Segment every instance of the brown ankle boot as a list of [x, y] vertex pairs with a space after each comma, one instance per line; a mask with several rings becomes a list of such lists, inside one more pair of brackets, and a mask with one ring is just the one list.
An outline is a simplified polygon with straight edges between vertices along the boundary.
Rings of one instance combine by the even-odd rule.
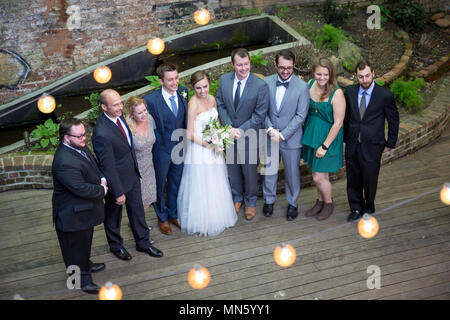
[[316, 215], [322, 210], [324, 203], [323, 201], [319, 201], [317, 198], [315, 205], [313, 207], [306, 211], [305, 216], [308, 217], [312, 217]]
[[323, 208], [319, 214], [316, 218], [317, 220], [321, 221], [326, 219], [330, 217], [334, 210], [335, 205], [333, 200], [333, 202], [331, 203], [324, 203]]

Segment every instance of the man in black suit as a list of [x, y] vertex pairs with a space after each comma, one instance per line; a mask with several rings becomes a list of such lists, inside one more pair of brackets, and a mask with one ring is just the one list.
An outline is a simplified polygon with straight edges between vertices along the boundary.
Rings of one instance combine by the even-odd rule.
[[[395, 147], [398, 136], [399, 124], [399, 116], [393, 94], [389, 91], [374, 82], [374, 72], [370, 64], [366, 60], [357, 64], [355, 71], [359, 85], [352, 85], [346, 88], [345, 92], [346, 106], [346, 113], [344, 123], [344, 140], [346, 144], [345, 150], [348, 200], [351, 211], [347, 221], [357, 220], [365, 213], [371, 214], [375, 213], [375, 198], [382, 153], [389, 151]], [[387, 141], [385, 137], [385, 125], [386, 119], [388, 124]]]
[[132, 139], [132, 134], [122, 115], [123, 104], [120, 96], [115, 90], [107, 89], [100, 94], [100, 101], [103, 112], [97, 120], [92, 139], [94, 151], [99, 161], [99, 166], [108, 181], [109, 191], [105, 199], [105, 230], [111, 252], [121, 260], [131, 260], [131, 256], [123, 246], [123, 239], [120, 234], [120, 228], [122, 216], [122, 206], [125, 204], [137, 251], [144, 252], [154, 257], [162, 257], [163, 253], [151, 245], [149, 237], [149, 229], [145, 220], [145, 213], [142, 201], [139, 171]]
[[81, 288], [84, 292], [96, 294], [100, 289], [92, 280], [91, 273], [105, 269], [104, 263], [91, 263], [90, 258], [91, 248], [94, 226], [98, 225], [104, 221], [104, 206], [103, 199], [107, 191], [106, 181], [99, 170], [95, 159], [85, 144], [86, 136], [85, 129], [80, 119], [69, 118], [61, 122], [59, 130], [60, 138], [60, 144], [55, 153], [52, 168], [54, 190], [52, 199], [53, 211], [53, 220], [60, 245], [65, 266], [78, 266], [80, 270], [80, 280]]

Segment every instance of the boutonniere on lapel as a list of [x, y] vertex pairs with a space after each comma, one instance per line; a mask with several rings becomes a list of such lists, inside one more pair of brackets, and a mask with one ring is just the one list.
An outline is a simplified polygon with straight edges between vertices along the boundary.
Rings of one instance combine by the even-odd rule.
[[183, 99], [187, 100], [188, 94], [186, 91], [181, 91], [179, 92], [180, 94], [183, 98]]

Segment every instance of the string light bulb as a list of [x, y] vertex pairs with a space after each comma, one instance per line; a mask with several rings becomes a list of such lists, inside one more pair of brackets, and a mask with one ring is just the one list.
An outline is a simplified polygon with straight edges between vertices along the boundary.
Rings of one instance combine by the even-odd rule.
[[203, 8], [196, 11], [195, 10], [194, 16], [194, 20], [197, 24], [201, 25], [205, 25], [210, 21], [211, 15], [209, 11], [207, 9]]
[[450, 205], [450, 184], [449, 182], [445, 182], [440, 192], [440, 198], [443, 203], [447, 205]]
[[363, 216], [358, 223], [358, 230], [360, 234], [363, 238], [369, 239], [374, 237], [378, 232], [379, 228], [379, 225], [376, 219], [372, 216], [366, 213]]
[[37, 106], [38, 106], [39, 111], [46, 114], [50, 113], [54, 111], [56, 107], [56, 103], [54, 97], [51, 96], [51, 95], [44, 93], [38, 100]]
[[163, 52], [165, 48], [165, 44], [163, 40], [160, 38], [156, 37], [149, 40], [148, 40], [147, 44], [147, 48], [150, 53], [154, 55], [158, 55], [162, 53]]
[[210, 279], [210, 274], [207, 268], [201, 266], [197, 264], [188, 273], [188, 282], [191, 287], [195, 289], [200, 290], [204, 288], [209, 285]]
[[280, 245], [282, 246], [277, 246], [274, 251], [273, 256], [274, 259], [277, 264], [282, 267], [288, 267], [292, 265], [295, 262], [296, 258], [296, 252], [293, 246], [289, 244], [284, 244], [284, 243]]
[[121, 300], [122, 298], [122, 291], [118, 285], [111, 283], [113, 282], [108, 282], [100, 289], [99, 294], [99, 300]]
[[99, 84], [104, 84], [110, 81], [111, 77], [112, 77], [112, 73], [109, 67], [105, 66], [101, 66], [96, 68], [93, 75], [96, 82], [101, 83]]

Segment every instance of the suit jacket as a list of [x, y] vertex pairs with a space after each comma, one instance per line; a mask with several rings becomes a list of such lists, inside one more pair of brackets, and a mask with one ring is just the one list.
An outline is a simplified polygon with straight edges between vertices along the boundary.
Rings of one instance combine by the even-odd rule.
[[108, 182], [108, 190], [114, 198], [116, 198], [130, 191], [136, 182], [140, 179], [140, 175], [135, 152], [133, 145], [132, 135], [130, 130], [124, 119], [121, 117], [128, 130], [131, 141], [131, 146], [129, 145], [128, 140], [116, 124], [115, 124], [102, 113], [97, 120], [93, 133], [92, 142], [95, 153], [99, 161], [99, 167], [105, 176]]
[[148, 111], [152, 116], [155, 121], [156, 127], [155, 133], [156, 139], [153, 149], [153, 153], [157, 158], [159, 153], [162, 152], [169, 156], [174, 146], [180, 142], [182, 138], [176, 141], [171, 140], [172, 133], [177, 129], [186, 129], [187, 123], [187, 104], [188, 90], [184, 87], [179, 87], [177, 91], [178, 101], [178, 113], [176, 118], [175, 116], [167, 104], [162, 94], [162, 89], [159, 89], [143, 97], [146, 102]]
[[286, 90], [285, 94], [281, 103], [279, 111], [277, 111], [276, 100], [276, 92], [277, 88], [276, 83], [278, 79], [278, 74], [274, 74], [264, 79], [268, 86], [270, 94], [270, 106], [265, 121], [265, 128], [267, 129], [271, 127], [280, 131], [285, 140], [280, 142], [280, 148], [293, 149], [299, 148], [302, 146], [301, 142], [303, 130], [302, 129], [302, 125], [305, 120], [309, 107], [309, 100], [310, 98], [308, 85], [301, 79], [294, 75], [291, 78], [289, 86]]
[[223, 126], [227, 124], [233, 127], [242, 129], [244, 132], [251, 128], [257, 130], [264, 127], [264, 122], [269, 106], [269, 93], [267, 84], [262, 80], [250, 72], [250, 74], [243, 91], [236, 109], [234, 108], [233, 91], [233, 86], [235, 75], [235, 71], [221, 76], [216, 96], [219, 118]]
[[84, 150], [89, 158], [87, 159], [76, 151], [69, 148], [61, 143], [58, 147], [55, 153], [52, 165], [52, 170], [54, 189], [52, 200], [53, 210], [53, 222], [57, 229], [64, 232], [70, 232], [86, 230], [102, 223], [104, 219], [104, 204], [103, 199], [105, 195], [105, 191], [101, 183], [102, 175], [98, 168], [95, 160], [88, 148]]
[[[375, 83], [371, 98], [363, 117], [361, 120], [358, 104], [358, 96], [359, 84], [348, 86], [345, 91], [346, 109], [344, 124], [344, 140], [346, 144], [345, 151], [346, 157], [352, 157], [356, 149], [358, 141], [358, 136], [360, 135], [361, 146], [363, 155], [365, 161], [379, 161], [385, 146], [391, 148], [395, 148], [398, 135], [399, 125], [399, 115], [393, 95], [391, 92]], [[386, 140], [385, 136], [385, 123], [386, 119], [388, 123], [388, 136]]]

